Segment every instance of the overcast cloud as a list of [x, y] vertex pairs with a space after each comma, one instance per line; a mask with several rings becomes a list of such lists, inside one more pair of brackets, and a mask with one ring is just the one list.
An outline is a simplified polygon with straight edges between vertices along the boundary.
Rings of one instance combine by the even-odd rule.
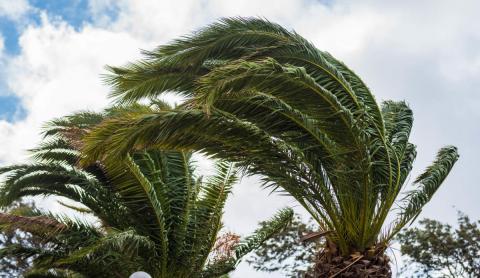
[[[262, 16], [291, 28], [310, 40], [320, 49], [328, 51], [354, 69], [369, 86], [379, 101], [387, 99], [406, 100], [413, 109], [415, 117], [413, 140], [418, 146], [418, 156], [414, 170], [414, 175], [427, 166], [441, 146], [451, 143], [459, 147], [461, 157], [448, 179], [421, 215], [454, 223], [458, 209], [476, 219], [480, 218], [479, 189], [480, 172], [478, 168], [480, 129], [480, 92], [480, 1], [352, 1], [274, 0], [270, 1], [180, 0], [171, 1], [137, 0], [89, 0], [84, 7], [89, 19], [75, 26], [46, 8], [38, 7], [27, 1], [0, 0], [0, 17], [15, 23], [18, 34], [17, 51], [8, 51], [5, 33], [0, 33], [0, 88], [6, 88], [0, 95], [15, 96], [24, 113], [9, 120], [0, 117], [0, 164], [23, 161], [27, 159], [25, 150], [38, 143], [41, 124], [50, 119], [81, 109], [99, 110], [109, 103], [107, 96], [109, 89], [100, 82], [104, 64], [119, 65], [140, 57], [139, 50], [151, 48], [226, 16]], [[259, 189], [254, 178], [241, 181], [227, 207], [225, 222], [228, 229], [244, 234], [254, 229], [257, 222], [267, 218], [284, 205], [296, 206], [292, 200]], [[274, 277], [263, 273], [253, 273], [245, 264], [233, 277]]]

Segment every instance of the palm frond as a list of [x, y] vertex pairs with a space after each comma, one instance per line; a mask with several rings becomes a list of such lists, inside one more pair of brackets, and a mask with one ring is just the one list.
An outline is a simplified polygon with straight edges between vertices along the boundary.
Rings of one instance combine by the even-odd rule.
[[237, 174], [233, 164], [221, 161], [217, 163], [215, 175], [211, 176], [201, 185], [199, 198], [196, 204], [196, 208], [194, 214], [195, 219], [188, 228], [195, 233], [195, 237], [192, 243], [193, 255], [196, 259], [197, 268], [201, 269], [205, 263], [211, 250], [215, 243], [218, 233], [221, 228], [221, 219], [223, 215], [223, 209], [228, 196], [231, 192], [233, 184], [237, 181]]
[[[110, 73], [104, 80], [113, 87], [112, 94], [118, 105], [101, 113], [86, 112], [53, 121], [47, 125], [45, 144], [34, 150], [34, 157], [41, 165], [20, 165], [0, 169], [7, 182], [0, 192], [0, 204], [7, 204], [23, 196], [42, 194], [64, 196], [85, 205], [102, 219], [117, 219], [106, 223], [123, 231], [133, 228], [138, 235], [152, 239], [162, 260], [161, 274], [168, 268], [173, 276], [207, 276], [235, 266], [229, 261], [220, 262], [208, 269], [203, 268], [221, 225], [221, 217], [225, 200], [235, 179], [225, 165], [213, 179], [198, 180], [190, 163], [190, 152], [197, 151], [213, 158], [232, 162], [247, 175], [259, 175], [264, 185], [291, 195], [306, 209], [324, 230], [328, 230], [327, 240], [342, 257], [357, 252], [364, 253], [377, 246], [382, 246], [400, 229], [415, 218], [444, 180], [458, 157], [455, 147], [441, 149], [436, 161], [415, 182], [416, 189], [407, 193], [401, 201], [403, 209], [389, 234], [381, 235], [385, 220], [395, 204], [409, 174], [416, 156], [415, 146], [409, 142], [414, 116], [405, 102], [386, 101], [380, 107], [366, 85], [351, 69], [328, 53], [318, 49], [310, 42], [295, 32], [261, 18], [225, 18], [192, 34], [145, 53], [147, 58], [123, 67], [109, 67]], [[174, 109], [156, 98], [172, 91], [186, 101]], [[264, 231], [245, 243], [245, 250], [257, 245], [269, 231]], [[144, 98], [154, 99], [152, 105], [133, 104]]]
[[91, 245], [83, 247], [72, 253], [68, 257], [58, 260], [55, 264], [58, 266], [71, 264], [80, 260], [84, 260], [87, 255], [92, 255], [98, 253], [115, 251], [127, 257], [131, 257], [140, 255], [145, 258], [156, 257], [155, 243], [147, 237], [139, 235], [133, 230], [125, 230], [127, 231], [115, 232], [111, 232]]
[[203, 270], [201, 277], [217, 277], [227, 273], [235, 269], [235, 267], [245, 255], [258, 248], [266, 241], [278, 233], [288, 225], [292, 221], [294, 213], [292, 209], [288, 208], [284, 208], [276, 213], [272, 218], [265, 222], [263, 226], [255, 231], [253, 234], [242, 239], [234, 248], [234, 253], [233, 257], [222, 259], [218, 261], [214, 261], [206, 266], [205, 270]]
[[67, 226], [53, 219], [43, 216], [33, 216], [29, 217], [14, 215], [6, 213], [0, 213], [0, 226], [2, 230], [11, 230], [20, 229], [20, 230], [41, 236], [47, 237], [61, 232], [67, 228]]
[[276, 213], [272, 218], [265, 222], [265, 225], [261, 228], [257, 230], [251, 235], [241, 240], [241, 242], [235, 248], [235, 259], [237, 262], [244, 256], [248, 253], [257, 248], [263, 243], [270, 238], [283, 229], [292, 221], [294, 213], [292, 209], [288, 208], [285, 208]]
[[378, 235], [407, 178], [416, 155], [415, 146], [408, 142], [413, 122], [412, 112], [405, 102], [386, 101], [380, 107], [367, 86], [351, 69], [328, 53], [320, 50], [297, 33], [263, 18], [225, 18], [189, 35], [146, 53], [146, 58], [122, 68], [112, 67], [107, 81], [113, 88], [112, 94], [119, 103], [130, 103], [145, 98], [154, 98], [173, 91], [187, 100], [175, 110], [156, 110], [119, 114], [100, 125], [85, 138], [83, 164], [108, 157], [122, 157], [133, 151], [146, 148], [159, 148], [198, 151], [213, 157], [232, 161], [248, 174], [260, 175], [266, 185], [290, 194], [326, 229], [334, 231], [331, 236], [344, 255], [356, 250], [362, 252], [378, 242]]
[[459, 155], [456, 147], [448, 146], [439, 150], [436, 158], [432, 164], [426, 168], [424, 172], [417, 177], [413, 184], [417, 186], [417, 189], [406, 192], [402, 200], [401, 211], [397, 222], [394, 226], [389, 236], [392, 237], [399, 232], [402, 227], [409, 223], [413, 222], [421, 212], [423, 207], [428, 203], [447, 176], [458, 159]]

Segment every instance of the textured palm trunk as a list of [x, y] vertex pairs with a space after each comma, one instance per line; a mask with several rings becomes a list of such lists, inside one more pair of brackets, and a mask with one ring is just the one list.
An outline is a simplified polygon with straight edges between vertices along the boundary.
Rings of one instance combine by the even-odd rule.
[[329, 248], [322, 251], [317, 255], [315, 266], [312, 273], [306, 275], [305, 278], [339, 278], [343, 277], [378, 278], [388, 278], [392, 277], [391, 269], [389, 263], [390, 262], [389, 257], [384, 254], [384, 252], [379, 252], [375, 254], [367, 254], [370, 252], [365, 252], [365, 254], [355, 253], [349, 256], [341, 256], [334, 248], [332, 253]]

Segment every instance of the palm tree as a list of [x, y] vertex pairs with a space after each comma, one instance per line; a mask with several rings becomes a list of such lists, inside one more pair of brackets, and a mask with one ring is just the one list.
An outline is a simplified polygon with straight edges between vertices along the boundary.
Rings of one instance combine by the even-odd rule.
[[[62, 277], [126, 277], [135, 271], [143, 270], [155, 277], [218, 277], [233, 270], [241, 258], [283, 228], [290, 220], [293, 214], [290, 209], [282, 210], [268, 222], [267, 226], [259, 229], [252, 235], [242, 239], [235, 235], [218, 236], [225, 202], [237, 178], [236, 171], [230, 163], [218, 162], [215, 175], [206, 178], [196, 177], [190, 151], [137, 150], [124, 160], [98, 160], [84, 167], [79, 166], [81, 138], [98, 123], [120, 111], [138, 111], [149, 109], [145, 106], [136, 105], [126, 108], [114, 108], [102, 113], [84, 112], [49, 122], [45, 132], [45, 138], [39, 147], [33, 150], [34, 163], [9, 166], [0, 169], [5, 176], [0, 192], [0, 206], [6, 206], [26, 196], [46, 196], [63, 197], [58, 201], [66, 207], [89, 216], [90, 221], [77, 217], [55, 215], [35, 209], [0, 213], [0, 225], [4, 231], [17, 229], [44, 239], [46, 248], [37, 248], [19, 244], [0, 250], [0, 255], [13, 255], [33, 258], [33, 266], [25, 275], [31, 277], [50, 277], [54, 275]], [[168, 107], [164, 104], [157, 103], [156, 107]]]
[[[442, 147], [433, 163], [412, 184], [412, 189], [400, 194], [412, 167], [416, 154], [416, 146], [408, 141], [413, 121], [412, 111], [405, 102], [386, 101], [379, 105], [364, 82], [349, 68], [326, 52], [321, 51], [301, 36], [269, 21], [255, 18], [231, 18], [222, 20], [183, 38], [149, 52], [144, 60], [121, 67], [112, 67], [106, 81], [113, 86], [113, 96], [121, 103], [130, 103], [146, 98], [157, 98], [168, 92], [174, 92], [186, 99], [178, 111], [152, 109], [148, 112], [126, 113], [103, 123], [86, 138], [85, 152], [90, 162], [102, 155], [113, 156], [124, 155], [133, 148], [156, 147], [197, 151], [234, 162], [248, 173], [261, 176], [266, 184], [285, 191], [292, 196], [307, 210], [320, 226], [318, 235], [325, 238], [325, 247], [319, 256], [316, 271], [318, 278], [333, 275], [382, 277], [390, 275], [388, 260], [384, 255], [388, 242], [406, 225], [414, 220], [442, 183], [458, 158], [457, 149], [452, 146]], [[386, 216], [393, 210], [399, 212], [392, 224], [385, 225]]]

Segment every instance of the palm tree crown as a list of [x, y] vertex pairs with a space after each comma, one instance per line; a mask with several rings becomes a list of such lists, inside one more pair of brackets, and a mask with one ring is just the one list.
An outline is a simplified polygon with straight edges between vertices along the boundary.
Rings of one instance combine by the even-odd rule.
[[[0, 214], [1, 229], [19, 229], [42, 237], [48, 245], [44, 250], [19, 245], [0, 252], [4, 254], [14, 254], [34, 257], [34, 266], [27, 274], [33, 277], [52, 275], [72, 277], [73, 273], [90, 277], [126, 277], [134, 271], [143, 270], [155, 277], [217, 277], [233, 270], [241, 257], [270, 237], [286, 225], [292, 216], [292, 211], [288, 209], [283, 210], [270, 220], [269, 225], [258, 230], [251, 236], [241, 240], [235, 237], [228, 244], [229, 249], [219, 254], [213, 251], [222, 225], [221, 219], [225, 202], [237, 178], [232, 164], [219, 161], [215, 175], [205, 178], [195, 176], [190, 151], [137, 150], [123, 160], [100, 160], [83, 167], [77, 164], [82, 155], [79, 150], [82, 145], [81, 139], [92, 128], [105, 119], [123, 111], [149, 111], [148, 106], [135, 105], [125, 108], [114, 108], [102, 113], [79, 113], [50, 122], [47, 126], [43, 143], [32, 152], [36, 163], [8, 166], [0, 169], [0, 173], [5, 174], [5, 179], [0, 191], [0, 204], [5, 207], [25, 196], [52, 196], [68, 198], [68, 202], [60, 201], [66, 207], [94, 216], [98, 221], [93, 223], [66, 216], [61, 217], [35, 209]], [[168, 107], [158, 102], [155, 107]]]
[[[146, 98], [156, 98], [167, 92], [175, 92], [187, 100], [177, 110], [153, 109], [136, 113], [126, 113], [103, 123], [86, 138], [86, 162], [104, 155], [110, 156], [125, 155], [132, 149], [150, 147], [197, 151], [233, 162], [250, 174], [260, 175], [266, 184], [285, 191], [296, 199], [316, 220], [329, 241], [329, 246], [340, 254], [364, 253], [371, 249], [384, 251], [386, 243], [404, 226], [415, 219], [446, 177], [457, 159], [457, 149], [452, 146], [442, 147], [433, 163], [413, 183], [413, 190], [400, 194], [416, 156], [415, 146], [408, 141], [413, 121], [412, 112], [405, 102], [387, 101], [379, 105], [364, 82], [349, 68], [326, 52], [321, 51], [301, 36], [269, 21], [255, 18], [231, 18], [222, 20], [183, 38], [146, 53], [146, 59], [121, 67], [110, 67], [111, 74], [106, 76], [106, 81], [113, 86], [113, 96], [121, 103], [130, 103]], [[386, 216], [394, 209], [398, 209], [398, 215], [392, 224], [385, 226]]]

